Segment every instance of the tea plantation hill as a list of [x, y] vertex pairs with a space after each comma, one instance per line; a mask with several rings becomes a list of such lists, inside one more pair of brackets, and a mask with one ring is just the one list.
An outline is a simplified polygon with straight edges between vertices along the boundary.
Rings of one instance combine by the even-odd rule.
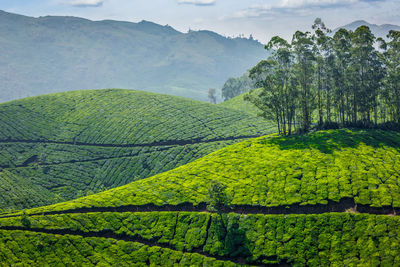
[[[226, 266], [245, 264], [261, 266], [266, 265], [323, 266], [400, 266], [400, 217], [396, 216], [400, 211], [400, 133], [379, 131], [330, 130], [317, 132], [302, 136], [282, 137], [274, 135], [247, 140], [219, 150], [181, 167], [107, 191], [67, 202], [0, 216], [0, 263], [11, 264], [39, 265], [43, 264], [86, 265], [106, 264], [171, 266], [176, 263], [183, 265]], [[232, 204], [221, 214], [206, 211], [207, 191], [211, 180], [216, 180], [227, 186], [226, 193], [232, 197]]]
[[91, 90], [44, 95], [0, 104], [0, 209], [18, 209], [45, 205], [75, 198], [121, 185], [175, 168], [225, 146], [249, 137], [259, 136], [274, 131], [272, 127], [259, 118], [215, 105], [179, 97], [129, 90]]

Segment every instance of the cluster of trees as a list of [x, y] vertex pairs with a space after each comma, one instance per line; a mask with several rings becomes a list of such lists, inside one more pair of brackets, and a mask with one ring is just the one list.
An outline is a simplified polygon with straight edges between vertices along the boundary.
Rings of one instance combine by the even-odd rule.
[[241, 77], [237, 78], [232, 77], [227, 80], [224, 84], [221, 91], [222, 91], [222, 97], [224, 101], [228, 100], [236, 96], [249, 91], [255, 88], [254, 85], [254, 81], [249, 77], [249, 73], [244, 73]]
[[250, 70], [250, 78], [255, 80], [257, 86], [263, 88], [259, 94], [248, 94], [245, 99], [251, 102], [261, 110], [261, 116], [277, 122], [279, 134], [289, 135], [295, 130], [302, 132], [308, 132], [314, 122], [320, 128], [334, 128], [342, 126], [373, 127], [380, 125], [393, 128], [400, 128], [400, 32], [391, 30], [386, 41], [381, 38], [376, 38], [367, 26], [361, 26], [353, 32], [342, 28], [332, 35], [321, 19], [317, 18], [312, 26], [314, 33], [297, 31], [293, 36], [291, 43], [277, 36], [273, 37], [265, 47], [273, 52], [271, 57], [260, 62]]

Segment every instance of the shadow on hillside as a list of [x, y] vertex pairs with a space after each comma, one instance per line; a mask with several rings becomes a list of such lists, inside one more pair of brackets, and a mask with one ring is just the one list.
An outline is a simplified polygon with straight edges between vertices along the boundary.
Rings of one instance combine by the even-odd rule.
[[284, 150], [295, 149], [317, 149], [324, 153], [332, 153], [336, 150], [340, 150], [343, 148], [355, 148], [361, 143], [377, 148], [385, 146], [392, 147], [400, 149], [400, 134], [391, 131], [375, 130], [348, 130], [345, 129], [341, 130], [321, 131], [303, 135], [295, 135], [287, 137], [278, 136], [265, 139], [260, 142], [263, 144], [269, 144], [278, 145], [280, 149]]
[[240, 216], [231, 216], [225, 213], [213, 217], [212, 222], [212, 226], [210, 230], [211, 237], [214, 241], [214, 244], [220, 244], [213, 248], [219, 250], [217, 253], [228, 259], [235, 259], [242, 264], [246, 264], [264, 266], [289, 266], [284, 259], [280, 259], [276, 256], [258, 255], [253, 258], [252, 251], [252, 246], [254, 250], [254, 246], [246, 235], [247, 228], [240, 227]]

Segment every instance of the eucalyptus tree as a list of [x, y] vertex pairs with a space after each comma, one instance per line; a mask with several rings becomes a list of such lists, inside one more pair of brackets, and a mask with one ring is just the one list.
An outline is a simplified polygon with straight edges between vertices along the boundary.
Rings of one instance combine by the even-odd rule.
[[384, 49], [383, 58], [386, 69], [386, 74], [383, 80], [384, 85], [383, 88], [383, 97], [387, 106], [392, 121], [395, 121], [400, 127], [400, 31], [391, 30], [387, 36], [389, 40], [386, 44], [382, 39], [380, 40], [382, 43], [381, 48]]
[[310, 32], [305, 32], [297, 31], [293, 36], [291, 45], [292, 45], [294, 56], [295, 56], [294, 73], [300, 87], [299, 95], [300, 99], [301, 119], [301, 131], [306, 132], [310, 131], [311, 123], [311, 114], [314, 108], [314, 94], [312, 89], [312, 85], [314, 69], [314, 64], [315, 58], [313, 50], [313, 41]]
[[347, 125], [362, 125], [366, 127], [374, 126], [381, 122], [386, 122], [386, 114], [389, 114], [390, 120], [396, 121], [400, 129], [400, 40], [400, 31], [391, 31], [388, 36], [389, 42], [381, 41], [382, 54], [375, 47], [375, 37], [367, 26], [360, 26], [354, 32], [343, 29], [339, 29], [331, 38], [330, 31], [318, 17], [312, 27], [315, 33], [296, 31], [290, 44], [278, 36], [273, 37], [265, 48], [271, 50], [272, 54], [267, 60], [263, 60], [250, 71], [250, 77], [256, 81], [256, 85], [263, 88], [258, 95], [250, 94], [245, 98], [254, 103], [260, 110], [263, 117], [276, 121], [279, 133], [285, 134], [291, 134], [293, 125], [300, 121], [300, 131], [307, 132], [311, 129], [313, 111], [318, 108], [318, 124], [323, 127], [337, 126], [334, 122], [340, 122], [342, 126]]
[[277, 62], [271, 59], [261, 61], [254, 67], [250, 70], [250, 77], [254, 79], [257, 87], [261, 87], [261, 91], [256, 95], [251, 92], [246, 95], [244, 99], [252, 103], [261, 111], [258, 115], [268, 120], [272, 120], [276, 122], [278, 128], [278, 132], [281, 133], [283, 128], [281, 126], [281, 108], [282, 106], [280, 94], [277, 81], [275, 77], [275, 72]]
[[364, 124], [370, 121], [370, 111], [376, 95], [375, 89], [371, 84], [373, 77], [371, 74], [374, 68], [372, 58], [375, 50], [374, 45], [375, 37], [367, 26], [360, 26], [354, 31], [352, 38], [352, 64], [354, 76], [353, 97], [353, 122], [357, 122], [357, 113], [360, 112]]
[[349, 74], [349, 70], [351, 63], [351, 40], [352, 32], [345, 29], [341, 27], [334, 35], [332, 40], [335, 58], [335, 71], [334, 75], [335, 91], [334, 93], [335, 97], [335, 101], [342, 125], [347, 121], [350, 121], [351, 112], [350, 105], [350, 95]]
[[326, 102], [327, 120], [330, 121], [330, 92], [331, 86], [329, 76], [330, 78], [329, 72], [330, 70], [328, 61], [332, 60], [331, 38], [327, 35], [332, 31], [326, 27], [324, 23], [320, 18], [316, 18], [312, 27], [315, 31], [313, 35], [314, 45], [314, 49], [316, 65], [317, 87], [317, 94], [318, 108], [319, 124], [322, 125], [323, 121], [323, 114], [322, 91], [324, 86], [326, 90]]
[[279, 94], [280, 101], [282, 105], [280, 109], [280, 114], [282, 129], [284, 134], [292, 134], [292, 126], [294, 123], [296, 112], [297, 99], [298, 93], [296, 84], [294, 83], [293, 70], [292, 71], [293, 63], [293, 57], [291, 49], [291, 45], [285, 40], [277, 36], [274, 36], [267, 45], [266, 49], [274, 51], [271, 58], [277, 63], [274, 75], [276, 80], [277, 87]]
[[266, 49], [274, 51], [268, 60], [263, 60], [250, 70], [250, 78], [254, 80], [257, 86], [262, 88], [261, 92], [256, 96], [250, 94], [246, 96], [246, 99], [256, 105], [262, 112], [260, 115], [267, 119], [275, 120], [277, 124], [279, 133], [287, 134], [291, 135], [296, 108], [296, 102], [297, 90], [291, 79], [292, 73], [292, 63], [293, 61], [290, 43], [275, 35], [265, 47]]

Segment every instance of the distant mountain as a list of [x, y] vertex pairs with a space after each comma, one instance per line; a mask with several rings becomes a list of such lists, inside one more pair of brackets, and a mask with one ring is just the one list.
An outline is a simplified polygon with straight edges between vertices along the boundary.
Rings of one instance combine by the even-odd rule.
[[386, 37], [390, 30], [395, 30], [400, 31], [400, 26], [396, 25], [388, 24], [376, 25], [378, 24], [371, 24], [363, 20], [358, 20], [351, 23], [338, 28], [333, 31], [335, 32], [340, 28], [345, 28], [345, 29], [354, 31], [356, 29], [360, 26], [365, 25], [369, 27], [373, 34], [377, 37], [387, 38]]
[[266, 57], [266, 53], [261, 43], [252, 39], [240, 38], [227, 38], [210, 31], [190, 31], [186, 33], [179, 32], [169, 26], [163, 26], [147, 21], [136, 23], [109, 20], [95, 21], [73, 17], [50, 16], [35, 18], [0, 11], [0, 48], [2, 52], [0, 59], [0, 102], [28, 96], [60, 91], [105, 88], [126, 88], [151, 91], [189, 97], [201, 100], [207, 100], [207, 92], [210, 87], [221, 87], [228, 77], [238, 76], [257, 63], [261, 59]]

